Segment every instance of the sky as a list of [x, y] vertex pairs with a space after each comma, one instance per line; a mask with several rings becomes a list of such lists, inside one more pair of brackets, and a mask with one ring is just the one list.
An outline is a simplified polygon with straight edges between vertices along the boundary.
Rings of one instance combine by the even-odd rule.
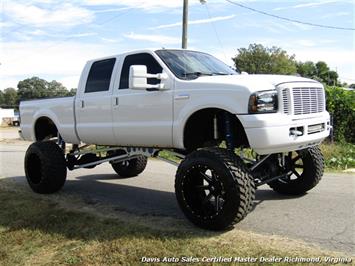
[[[56, 80], [63, 83], [68, 89], [77, 87], [81, 71], [86, 61], [92, 59], [137, 49], [152, 48], [181, 48], [181, 36], [182, 0], [64, 0], [60, 1], [50, 0], [0, 0], [0, 89], [17, 86], [18, 81], [35, 76], [51, 81]], [[231, 58], [237, 54], [238, 48], [247, 47], [252, 43], [259, 43], [268, 47], [277, 46], [296, 56], [297, 61], [324, 61], [339, 74], [341, 81], [355, 84], [355, 31], [330, 29], [310, 26], [282, 20], [256, 13], [223, 0], [207, 0], [204, 5], [197, 0], [189, 0], [188, 48], [211, 53], [229, 65], [233, 65]], [[275, 15], [307, 22], [342, 27], [355, 28], [355, 0], [286, 0], [233, 0], [236, 2]]]

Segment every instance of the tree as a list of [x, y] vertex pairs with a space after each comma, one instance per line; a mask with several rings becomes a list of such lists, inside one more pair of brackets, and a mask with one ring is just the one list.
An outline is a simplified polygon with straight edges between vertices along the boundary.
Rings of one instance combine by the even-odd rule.
[[238, 49], [238, 55], [231, 59], [235, 62], [236, 67], [251, 74], [295, 74], [297, 70], [294, 55], [290, 56], [287, 53], [287, 52], [277, 47], [267, 48], [260, 44], [250, 44], [248, 48], [242, 48]]
[[48, 83], [47, 82], [48, 88], [48, 97], [60, 97], [67, 96], [69, 92], [68, 91], [61, 83], [54, 80]]
[[3, 106], [4, 102], [4, 95], [3, 91], [0, 90], [0, 107]]
[[67, 94], [67, 96], [75, 96], [77, 91], [77, 89], [75, 88], [74, 88], [70, 89], [70, 90]]
[[329, 68], [325, 62], [321, 61], [320, 61], [316, 63], [317, 72], [317, 76], [322, 80], [325, 81], [327, 77], [329, 70]]
[[46, 80], [38, 78], [39, 77], [33, 77], [20, 81], [17, 86], [18, 88], [18, 93], [19, 99], [20, 101], [24, 100], [40, 98], [48, 97], [48, 91], [47, 89], [48, 83]]
[[70, 93], [61, 83], [54, 80], [50, 82], [40, 78], [36, 77], [32, 77], [19, 82], [18, 85], [18, 94], [21, 101], [23, 100], [43, 98], [52, 97], [59, 97], [68, 96]]
[[328, 72], [328, 74], [325, 79], [325, 83], [328, 85], [332, 86], [336, 86], [341, 85], [338, 82], [338, 73], [336, 71], [332, 71], [332, 70]]
[[317, 69], [316, 65], [312, 62], [311, 61], [308, 61], [304, 62], [297, 62], [296, 65], [297, 69], [297, 73], [301, 75], [302, 77], [306, 77], [316, 79], [317, 77]]
[[8, 88], [4, 90], [4, 95], [3, 93], [4, 100], [3, 107], [5, 107], [12, 108], [17, 107], [18, 103], [18, 98], [17, 91], [13, 88]]
[[328, 66], [325, 62], [321, 61], [319, 61], [315, 64], [312, 62], [309, 61], [305, 62], [297, 62], [297, 73], [299, 73], [302, 77], [306, 77], [310, 78], [315, 79], [326, 84], [327, 85], [333, 86], [340, 85], [338, 81], [338, 74], [336, 71], [330, 70]]

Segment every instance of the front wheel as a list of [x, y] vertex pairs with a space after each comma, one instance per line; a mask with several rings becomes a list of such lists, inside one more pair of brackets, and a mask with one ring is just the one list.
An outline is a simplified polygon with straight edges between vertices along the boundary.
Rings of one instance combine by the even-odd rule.
[[271, 188], [275, 191], [281, 194], [292, 195], [301, 195], [313, 188], [318, 184], [323, 175], [324, 169], [324, 160], [323, 156], [318, 146], [294, 152], [289, 152], [285, 159], [285, 169], [288, 173], [285, 178], [282, 178], [268, 183]]
[[179, 166], [176, 174], [175, 189], [177, 200], [186, 217], [193, 223], [198, 226], [206, 229], [217, 230], [223, 230], [240, 221], [245, 217], [252, 208], [255, 192], [255, 188], [253, 179], [241, 159], [231, 152], [225, 149], [217, 148], [204, 148], [191, 153], [182, 162]]

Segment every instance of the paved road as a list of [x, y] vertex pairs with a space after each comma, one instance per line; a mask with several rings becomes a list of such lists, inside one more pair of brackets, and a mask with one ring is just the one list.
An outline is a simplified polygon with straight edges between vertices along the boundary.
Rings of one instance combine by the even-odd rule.
[[[298, 198], [280, 196], [265, 186], [260, 187], [256, 194], [255, 208], [237, 227], [243, 229], [265, 234], [273, 234], [301, 240], [319, 245], [331, 250], [340, 251], [355, 255], [355, 176], [348, 174], [326, 174], [320, 184], [306, 195]], [[69, 172], [68, 179], [62, 193], [78, 195], [92, 202], [108, 203], [114, 205], [116, 209], [140, 215], [161, 216], [167, 216], [176, 219], [184, 219], [183, 215], [177, 205], [173, 191], [175, 167], [156, 160], [150, 160], [144, 173], [135, 178], [117, 180], [109, 164], [102, 165], [90, 170], [86, 169]], [[20, 185], [26, 185], [23, 168], [23, 159], [27, 144], [18, 141], [11, 143], [0, 143], [0, 176], [13, 179]]]

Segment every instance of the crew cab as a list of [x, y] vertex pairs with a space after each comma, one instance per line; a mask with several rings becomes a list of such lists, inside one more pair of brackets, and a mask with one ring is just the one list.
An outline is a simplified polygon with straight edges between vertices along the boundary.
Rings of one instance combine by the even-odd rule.
[[[65, 183], [67, 169], [88, 168], [109, 161], [119, 177], [137, 175], [144, 170], [148, 156], [159, 157], [160, 150], [169, 150], [182, 160], [177, 169], [175, 188], [178, 202], [188, 219], [200, 227], [211, 229], [223, 229], [244, 218], [252, 208], [256, 187], [266, 183], [281, 194], [303, 194], [317, 184], [323, 173], [324, 165], [322, 155], [317, 145], [329, 135], [330, 128], [329, 115], [325, 108], [325, 95], [323, 85], [316, 81], [296, 76], [276, 75], [249, 75], [233, 69], [209, 54], [197, 51], [173, 49], [141, 50], [88, 61], [82, 72], [75, 97], [70, 97], [25, 101], [20, 103], [21, 131], [23, 139], [35, 141], [26, 152], [25, 165], [26, 177], [32, 189], [39, 193], [52, 193], [58, 191]], [[243, 153], [247, 148], [252, 150], [253, 158], [247, 158]]]

